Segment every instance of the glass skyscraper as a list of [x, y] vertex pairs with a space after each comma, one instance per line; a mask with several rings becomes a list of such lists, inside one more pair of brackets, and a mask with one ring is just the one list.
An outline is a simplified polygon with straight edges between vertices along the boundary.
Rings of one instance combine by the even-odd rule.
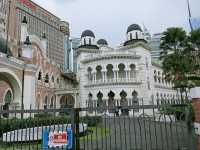
[[200, 18], [192, 18], [190, 19], [191, 23], [192, 29], [195, 30], [200, 28]]

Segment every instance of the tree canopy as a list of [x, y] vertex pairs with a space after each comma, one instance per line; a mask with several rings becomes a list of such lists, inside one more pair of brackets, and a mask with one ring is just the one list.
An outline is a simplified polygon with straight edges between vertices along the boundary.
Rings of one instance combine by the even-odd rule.
[[200, 29], [193, 31], [188, 35], [187, 34], [182, 28], [178, 28], [174, 27], [176, 28], [169, 28], [163, 33], [163, 37], [161, 38], [161, 42], [160, 46], [163, 51], [161, 55], [162, 65], [163, 63], [163, 69], [167, 79], [173, 81], [173, 84], [174, 82], [176, 88], [186, 88], [190, 86], [191, 82], [191, 78], [188, 77], [192, 75], [196, 77], [195, 78], [196, 80], [199, 75], [200, 65]]

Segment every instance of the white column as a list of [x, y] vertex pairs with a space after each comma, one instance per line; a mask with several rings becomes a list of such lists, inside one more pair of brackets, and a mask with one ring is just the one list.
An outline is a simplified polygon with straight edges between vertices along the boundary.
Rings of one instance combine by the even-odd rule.
[[116, 70], [112, 71], [114, 72], [114, 81], [118, 81], [117, 80]]
[[124, 80], [129, 81], [128, 76], [128, 70], [125, 70], [126, 76], [125, 78], [127, 78]]
[[118, 81], [119, 77], [119, 73], [117, 69], [116, 71], [116, 78]]
[[130, 81], [131, 78], [131, 70], [128, 70], [128, 77]]
[[106, 71], [104, 72], [105, 82], [107, 82], [107, 72]]
[[104, 71], [100, 72], [102, 73], [102, 82], [104, 82], [105, 78]]
[[97, 73], [95, 71], [94, 76], [95, 82], [96, 84], [96, 77]]
[[71, 47], [71, 70], [73, 73], [73, 67], [74, 61], [73, 57], [74, 59], [74, 54], [72, 45], [72, 41], [70, 41]]

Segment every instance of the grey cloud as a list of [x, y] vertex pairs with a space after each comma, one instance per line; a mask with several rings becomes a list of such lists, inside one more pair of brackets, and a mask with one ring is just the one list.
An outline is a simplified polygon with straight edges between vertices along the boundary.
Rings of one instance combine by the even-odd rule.
[[[71, 32], [73, 36], [80, 36], [81, 32], [86, 29], [92, 29], [95, 33], [98, 38], [105, 38], [113, 45], [117, 45], [121, 43], [125, 38], [125, 33], [127, 26], [133, 23], [145, 24], [152, 34], [155, 33], [164, 31], [167, 27], [178, 26], [185, 28], [187, 30], [189, 30], [187, 9], [186, 0], [47, 0], [33, 0], [40, 4], [47, 9], [51, 11], [63, 19], [69, 22], [71, 27]], [[192, 11], [192, 15], [196, 17], [200, 17], [200, 10], [199, 8], [200, 4], [200, 0], [190, 0], [191, 4]]]

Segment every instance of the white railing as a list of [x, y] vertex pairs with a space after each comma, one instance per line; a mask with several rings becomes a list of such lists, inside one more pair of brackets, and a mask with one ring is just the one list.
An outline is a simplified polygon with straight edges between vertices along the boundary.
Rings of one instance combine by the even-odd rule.
[[110, 84], [115, 83], [142, 83], [142, 80], [141, 80], [137, 78], [111, 78], [113, 79], [109, 79], [103, 80], [104, 79], [89, 81], [88, 83], [89, 85], [104, 84], [108, 84], [112, 83]]
[[172, 84], [160, 83], [155, 83], [155, 87], [164, 88], [172, 88], [174, 86]]

